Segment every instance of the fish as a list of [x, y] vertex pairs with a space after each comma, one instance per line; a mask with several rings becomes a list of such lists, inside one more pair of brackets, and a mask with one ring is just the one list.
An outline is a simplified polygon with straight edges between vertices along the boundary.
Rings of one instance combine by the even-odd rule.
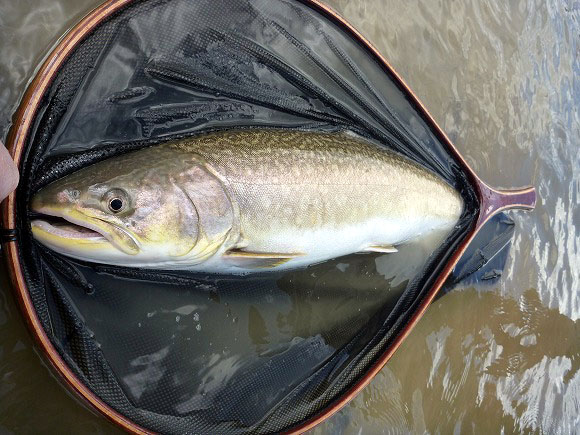
[[31, 220], [32, 234], [38, 242], [63, 255], [89, 262], [138, 268], [236, 274], [301, 268], [353, 253], [396, 253], [399, 245], [435, 231], [447, 233], [456, 225], [463, 210], [463, 202], [459, 193], [437, 175], [397, 153], [349, 132], [323, 132], [277, 129], [235, 129], [202, 134], [133, 151], [92, 164], [41, 188], [32, 198], [30, 208], [37, 217]]

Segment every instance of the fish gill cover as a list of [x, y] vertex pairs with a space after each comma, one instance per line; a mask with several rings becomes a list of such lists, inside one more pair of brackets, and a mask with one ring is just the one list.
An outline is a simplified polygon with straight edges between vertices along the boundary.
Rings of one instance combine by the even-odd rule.
[[[149, 0], [130, 4], [99, 25], [72, 53], [45, 94], [27, 145], [18, 195], [17, 228], [22, 267], [34, 306], [48, 337], [78, 378], [108, 405], [144, 428], [164, 433], [204, 432], [235, 433], [246, 431], [269, 433], [292, 428], [324, 410], [357, 382], [392, 343], [439, 274], [442, 265], [473, 224], [479, 207], [472, 187], [427, 120], [423, 119], [405, 92], [368, 48], [311, 5], [295, 1]], [[134, 150], [203, 133], [232, 128], [269, 128], [338, 133], [346, 130], [406, 157], [437, 175], [462, 195], [464, 213], [445, 241], [437, 245], [403, 244], [396, 254], [352, 255], [302, 269], [237, 276], [128, 268], [88, 263], [60, 256], [34, 241], [30, 228], [30, 199], [41, 187], [90, 164]], [[466, 263], [463, 269], [476, 270], [482, 265]], [[501, 238], [497, 249], [506, 247]]]

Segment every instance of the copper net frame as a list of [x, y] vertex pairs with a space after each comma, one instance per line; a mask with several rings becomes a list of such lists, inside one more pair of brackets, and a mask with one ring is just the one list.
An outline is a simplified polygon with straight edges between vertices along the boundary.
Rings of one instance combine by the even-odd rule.
[[[367, 373], [349, 390], [314, 417], [291, 429], [290, 433], [301, 433], [307, 431], [328, 418], [342, 408], [362, 390], [384, 366], [421, 318], [470, 243], [485, 223], [494, 215], [504, 210], [517, 208], [532, 210], [536, 205], [536, 192], [532, 186], [514, 190], [500, 190], [491, 188], [478, 177], [417, 97], [388, 62], [371, 43], [343, 18], [318, 0], [299, 0], [319, 12], [328, 19], [343, 28], [347, 34], [364, 45], [383, 67], [390, 73], [416, 109], [430, 125], [438, 138], [455, 158], [467, 176], [478, 197], [480, 208], [478, 217], [470, 231], [444, 266], [443, 270], [405, 327], [392, 344], [378, 359]], [[25, 93], [17, 112], [8, 136], [6, 146], [15, 162], [19, 167], [24, 151], [25, 142], [43, 95], [51, 84], [59, 69], [79, 43], [97, 26], [117, 11], [136, 0], [108, 0], [93, 10], [66, 34], [47, 57]], [[90, 407], [97, 410], [114, 423], [129, 432], [139, 434], [151, 433], [120, 414], [105, 403], [81, 382], [70, 369], [53, 346], [41, 325], [31, 300], [20, 265], [17, 242], [8, 240], [3, 246], [9, 274], [18, 303], [37, 345], [52, 367], [68, 387]], [[15, 228], [16, 193], [12, 192], [2, 204], [1, 215], [3, 228]]]

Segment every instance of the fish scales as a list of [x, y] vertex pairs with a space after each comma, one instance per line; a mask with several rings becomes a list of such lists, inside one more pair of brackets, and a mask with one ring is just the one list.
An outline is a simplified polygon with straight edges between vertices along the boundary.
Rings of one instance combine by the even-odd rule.
[[[154, 146], [95, 164], [57, 182], [38, 194], [36, 204], [39, 211], [59, 216], [83, 226], [81, 213], [97, 215], [101, 222], [109, 221], [118, 236], [112, 236], [94, 223], [92, 228], [120, 250], [125, 250], [126, 257], [103, 246], [90, 260], [156, 268], [184, 268], [214, 272], [248, 272], [265, 268], [278, 269], [304, 266], [354, 252], [373, 250], [391, 252], [394, 246], [433, 231], [449, 231], [457, 221], [462, 209], [462, 201], [457, 192], [434, 174], [401, 156], [351, 134], [283, 130], [250, 129], [212, 133]], [[102, 199], [119, 190], [131, 206], [131, 217], [105, 210]], [[54, 206], [54, 198], [74, 190], [81, 191], [80, 198], [62, 206]], [[68, 243], [65, 254], [75, 256], [74, 243]], [[170, 244], [182, 246], [170, 255]], [[133, 239], [131, 246], [123, 246], [123, 239]], [[42, 231], [37, 230], [39, 240], [43, 237]]]
[[[343, 225], [356, 224], [369, 217], [391, 216], [403, 218], [410, 212], [423, 210], [437, 216], [445, 216], [450, 212], [457, 211], [460, 198], [452, 188], [432, 173], [398, 155], [378, 146], [345, 134], [325, 134], [306, 132], [285, 132], [276, 136], [261, 130], [209, 135], [200, 139], [188, 140], [166, 146], [199, 154], [227, 179], [240, 206], [244, 211], [242, 216], [247, 226], [275, 222], [282, 226], [293, 226], [303, 229], [311, 225]], [[449, 197], [449, 203], [440, 200]]]

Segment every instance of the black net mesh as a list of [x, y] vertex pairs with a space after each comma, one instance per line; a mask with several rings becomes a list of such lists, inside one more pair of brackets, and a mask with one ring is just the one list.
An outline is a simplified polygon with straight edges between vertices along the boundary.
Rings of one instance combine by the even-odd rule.
[[[98, 26], [73, 52], [46, 93], [27, 144], [18, 196], [17, 229], [23, 270], [35, 308], [50, 339], [77, 376], [106, 403], [144, 428], [165, 433], [235, 433], [245, 431], [269, 433], [288, 429], [323, 411], [358, 381], [397, 336], [439, 274], [441, 267], [472, 226], [477, 210], [475, 195], [464, 174], [396, 81], [368, 49], [321, 12], [297, 1], [198, 0], [149, 0], [132, 3]], [[441, 247], [403, 246], [396, 255], [353, 255], [302, 270], [236, 277], [153, 271], [89, 264], [64, 258], [34, 243], [30, 232], [28, 202], [33, 193], [50, 182], [94, 162], [152, 144], [213, 130], [229, 128], [273, 127], [323, 131], [349, 130], [402, 154], [439, 175], [460, 192], [467, 207], [459, 223]]]

